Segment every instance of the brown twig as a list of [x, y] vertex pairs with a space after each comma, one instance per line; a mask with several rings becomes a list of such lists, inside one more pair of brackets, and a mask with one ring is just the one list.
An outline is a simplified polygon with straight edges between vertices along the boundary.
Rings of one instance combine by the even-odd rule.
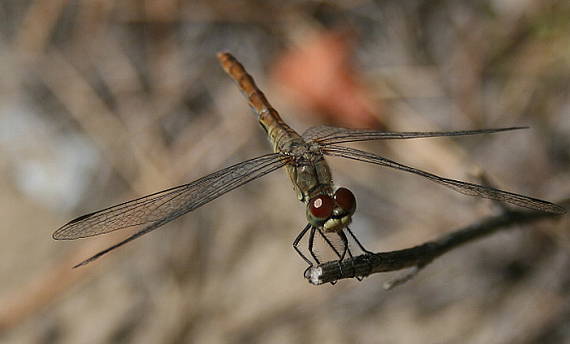
[[[344, 259], [341, 263], [337, 260], [324, 263], [311, 267], [305, 271], [305, 277], [311, 284], [318, 285], [336, 281], [341, 279], [357, 277], [362, 278], [375, 273], [395, 271], [412, 267], [414, 268], [411, 273], [385, 285], [386, 290], [401, 284], [413, 278], [419, 271], [438, 257], [464, 244], [491, 234], [499, 230], [515, 224], [530, 223], [539, 219], [555, 217], [559, 215], [536, 211], [522, 210], [512, 210], [493, 216], [488, 217], [473, 224], [444, 235], [437, 239], [414, 247], [395, 251], [360, 255], [349, 259]], [[561, 203], [567, 207], [570, 203], [570, 198]]]

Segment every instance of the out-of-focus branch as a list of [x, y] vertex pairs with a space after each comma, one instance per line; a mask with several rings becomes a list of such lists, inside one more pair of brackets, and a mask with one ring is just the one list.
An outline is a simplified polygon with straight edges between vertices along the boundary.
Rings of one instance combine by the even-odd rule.
[[[509, 227], [515, 224], [526, 224], [544, 218], [554, 218], [560, 215], [536, 211], [520, 210], [510, 210], [499, 215], [487, 217], [473, 224], [444, 235], [437, 239], [414, 247], [396, 251], [365, 254], [341, 261], [331, 261], [317, 265], [306, 270], [305, 277], [311, 284], [318, 285], [343, 279], [356, 277], [361, 278], [375, 273], [395, 271], [407, 268], [413, 267], [412, 272], [385, 285], [386, 290], [401, 284], [410, 279], [425, 266], [443, 254], [462, 245]], [[570, 198], [560, 203], [567, 209], [570, 205]]]

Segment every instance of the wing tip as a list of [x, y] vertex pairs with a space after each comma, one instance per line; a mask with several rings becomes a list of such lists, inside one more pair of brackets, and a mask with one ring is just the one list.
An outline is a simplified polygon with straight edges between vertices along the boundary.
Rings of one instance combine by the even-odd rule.
[[70, 236], [68, 232], [69, 227], [68, 226], [70, 223], [67, 224], [61, 227], [54, 232], [52, 234], [52, 239], [57, 240], [73, 240], [78, 238], [80, 237], [74, 236]]
[[555, 204], [553, 204], [551, 208], [548, 210], [550, 210], [549, 212], [553, 214], [559, 215], [563, 215], [567, 213], [567, 209], [559, 205]]
[[96, 259], [96, 257], [91, 257], [77, 264], [72, 267], [74, 269], [84, 266], [88, 264]]
[[69, 225], [79, 222], [88, 218], [95, 214], [96, 214], [96, 212], [92, 212], [92, 213], [85, 214], [78, 217], [70, 221], [62, 227], [62, 228]]
[[64, 240], [69, 239], [65, 234], [67, 227], [70, 224], [68, 223], [58, 229], [54, 232], [52, 234], [52, 239], [57, 240]]
[[65, 234], [67, 230], [70, 226], [75, 224], [88, 218], [95, 214], [96, 214], [96, 212], [92, 212], [92, 213], [85, 214], [73, 219], [58, 229], [52, 234], [52, 238], [55, 240], [67, 240], [76, 239], [76, 237], [70, 237], [66, 235]]
[[502, 128], [503, 131], [512, 130], [518, 130], [531, 129], [531, 127], [529, 126], [513, 126], [515, 127]]

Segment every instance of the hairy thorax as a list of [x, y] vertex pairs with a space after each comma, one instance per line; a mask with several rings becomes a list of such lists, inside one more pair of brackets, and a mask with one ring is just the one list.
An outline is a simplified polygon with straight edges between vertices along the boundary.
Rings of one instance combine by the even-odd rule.
[[280, 148], [281, 152], [294, 158], [291, 163], [286, 166], [287, 173], [288, 173], [294, 186], [295, 191], [299, 200], [305, 203], [314, 196], [322, 194], [330, 195], [333, 191], [332, 178], [329, 167], [325, 160], [318, 144], [311, 142], [306, 142], [301, 137], [283, 142]]

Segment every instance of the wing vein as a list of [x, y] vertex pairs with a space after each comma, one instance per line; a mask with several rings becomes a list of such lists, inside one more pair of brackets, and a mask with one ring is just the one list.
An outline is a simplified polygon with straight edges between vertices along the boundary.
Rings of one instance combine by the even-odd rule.
[[531, 209], [558, 214], [562, 214], [567, 211], [560, 206], [547, 201], [542, 200], [518, 194], [493, 188], [442, 177], [436, 175], [431, 173], [407, 166], [371, 153], [351, 148], [338, 146], [329, 146], [323, 149], [323, 153], [330, 156], [336, 156], [369, 163], [392, 168], [418, 175], [447, 187], [457, 192], [467, 195], [481, 197], [504, 202]]
[[290, 158], [279, 153], [272, 153], [248, 160], [223, 169], [201, 178], [191, 183], [168, 189], [92, 213], [77, 218], [64, 225], [54, 232], [53, 237], [59, 240], [68, 240], [97, 235], [133, 226], [159, 221], [166, 219], [170, 221], [179, 216], [195, 209], [243, 184], [260, 177], [287, 164]]
[[490, 129], [469, 130], [461, 131], [431, 132], [385, 132], [376, 130], [364, 129], [353, 129], [324, 126], [310, 128], [302, 135], [306, 139], [313, 140], [324, 146], [342, 143], [376, 140], [393, 139], [408, 139], [436, 137], [445, 137], [462, 136], [488, 134], [506, 131], [525, 129], [529, 127], [514, 127]]

